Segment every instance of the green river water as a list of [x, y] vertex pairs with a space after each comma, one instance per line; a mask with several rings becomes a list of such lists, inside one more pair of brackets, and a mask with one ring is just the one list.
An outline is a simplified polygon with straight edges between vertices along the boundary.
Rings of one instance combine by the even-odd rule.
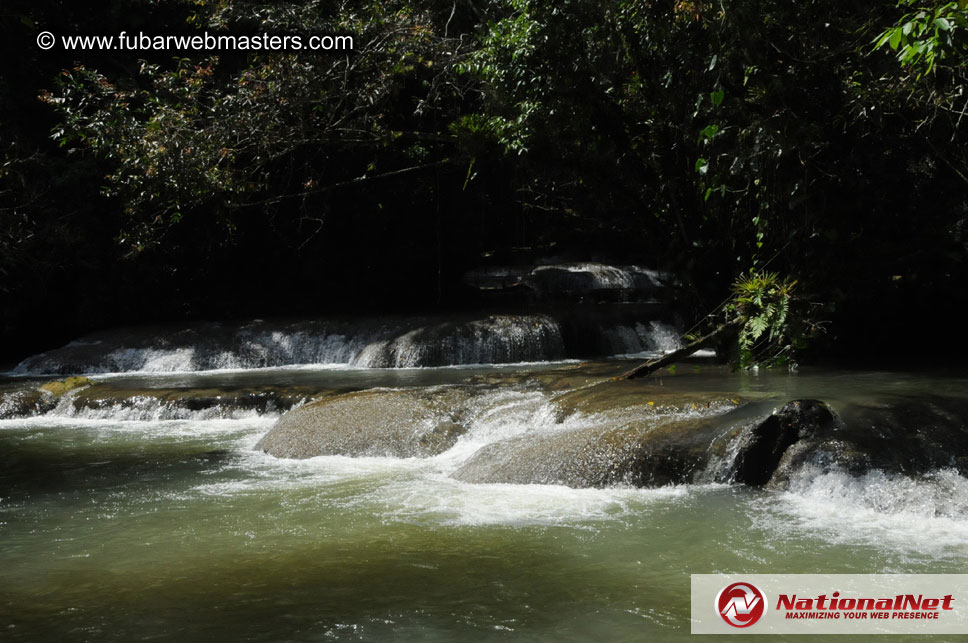
[[[546, 420], [547, 394], [509, 382], [486, 395], [469, 431], [451, 451], [430, 459], [320, 457], [302, 461], [279, 460], [252, 449], [279, 416], [248, 411], [217, 418], [203, 416], [172, 419], [117, 408], [87, 414], [55, 413], [0, 421], [0, 641], [206, 640], [275, 641], [629, 641], [689, 639], [689, 574], [694, 573], [964, 573], [968, 564], [968, 480], [947, 469], [919, 480], [873, 473], [858, 478], [834, 473], [801, 479], [783, 492], [720, 484], [643, 488], [578, 489], [536, 485], [473, 485], [455, 481], [447, 475], [477, 447], [504, 436], [542, 428]], [[815, 396], [832, 402], [896, 392], [965, 395], [968, 380], [961, 376], [810, 370], [797, 374], [734, 374], [706, 367], [653, 379], [642, 385], [687, 391], [728, 391], [780, 400]], [[422, 386], [551, 369], [552, 365], [398, 370], [334, 369], [268, 369], [245, 372], [102, 377], [143, 387], [308, 384], [333, 387]], [[10, 379], [8, 389], [37, 384]]]

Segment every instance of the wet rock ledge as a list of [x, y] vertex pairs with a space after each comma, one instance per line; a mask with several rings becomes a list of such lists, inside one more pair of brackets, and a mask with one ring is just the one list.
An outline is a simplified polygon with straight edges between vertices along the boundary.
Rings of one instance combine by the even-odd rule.
[[[945, 467], [968, 473], [968, 400], [960, 398], [922, 398], [894, 397], [869, 405], [844, 404], [839, 412], [823, 401], [805, 398], [784, 403], [778, 399], [744, 400], [724, 393], [666, 394], [624, 382], [610, 382], [550, 396], [552, 423], [484, 445], [451, 474], [456, 479], [471, 483], [556, 484], [574, 487], [599, 487], [612, 485], [651, 486], [722, 481], [781, 488], [806, 467], [818, 472], [835, 468], [859, 475], [874, 469], [917, 476]], [[403, 457], [431, 457], [450, 449], [465, 432], [481, 430], [473, 410], [481, 388], [466, 385], [412, 390], [373, 390], [336, 395], [295, 409], [284, 415], [256, 447], [276, 457], [303, 458], [325, 455]]]
[[301, 459], [324, 455], [337, 455], [383, 457], [426, 457], [438, 454], [450, 448], [466, 429], [460, 424], [462, 405], [469, 397], [468, 389], [461, 387], [442, 387], [433, 389], [389, 390], [379, 389], [350, 393], [301, 406], [284, 415], [255, 447], [276, 457]]
[[198, 388], [190, 387], [142, 387], [123, 382], [97, 382], [81, 376], [26, 386], [19, 384], [0, 390], [0, 419], [27, 418], [51, 413], [79, 417], [108, 417], [127, 420], [210, 418], [232, 417], [240, 413], [252, 412], [257, 414], [282, 413], [300, 404], [347, 391], [323, 389], [312, 386], [263, 386], [251, 387], [239, 386]]

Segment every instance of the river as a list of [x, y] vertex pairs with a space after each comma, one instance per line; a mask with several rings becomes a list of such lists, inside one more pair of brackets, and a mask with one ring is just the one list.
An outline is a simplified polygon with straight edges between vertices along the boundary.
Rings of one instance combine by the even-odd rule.
[[[962, 573], [968, 561], [968, 480], [947, 467], [916, 477], [881, 472], [805, 471], [781, 491], [717, 482], [648, 487], [573, 488], [557, 485], [469, 484], [450, 476], [480, 448], [505, 438], [554, 430], [548, 388], [530, 381], [566, 372], [572, 377], [601, 377], [627, 366], [629, 361], [396, 369], [312, 366], [191, 372], [105, 373], [91, 376], [96, 386], [146, 393], [97, 408], [62, 403], [41, 413], [0, 419], [0, 640], [94, 640], [640, 641], [689, 639], [689, 574], [694, 573]], [[458, 384], [483, 387], [466, 421], [469, 428], [453, 447], [431, 458], [321, 456], [303, 460], [278, 459], [253, 448], [282, 414], [272, 405], [223, 404], [202, 409], [150, 396], [151, 390], [216, 391], [285, 387], [339, 391], [378, 387], [417, 388]], [[968, 380], [959, 375], [803, 369], [798, 373], [735, 373], [710, 365], [686, 365], [641, 384], [668, 392], [722, 391], [767, 402], [812, 397], [832, 401], [883, 400], [885, 395], [964, 394]], [[42, 380], [19, 374], [0, 381], [5, 394], [36, 387]]]

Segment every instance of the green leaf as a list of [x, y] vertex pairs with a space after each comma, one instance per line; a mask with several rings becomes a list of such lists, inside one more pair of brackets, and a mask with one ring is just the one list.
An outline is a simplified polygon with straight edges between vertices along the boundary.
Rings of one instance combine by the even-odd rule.
[[951, 28], [951, 24], [946, 18], [940, 17], [934, 21], [934, 25], [941, 31], [949, 31]]
[[710, 97], [712, 101], [715, 106], [719, 106], [722, 102], [724, 98], [725, 94], [723, 90], [717, 90], [719, 91], [714, 91], [710, 93]]
[[879, 49], [890, 39], [892, 32], [890, 31], [886, 31], [878, 38], [874, 46], [875, 49]]
[[463, 186], [462, 191], [466, 191], [467, 187], [470, 182], [474, 177], [473, 173], [473, 169], [476, 161], [476, 157], [472, 157], [471, 161], [470, 161], [465, 179]]
[[754, 340], [758, 339], [764, 333], [767, 328], [767, 320], [763, 317], [754, 317], [748, 321], [749, 336]]
[[892, 49], [896, 50], [900, 43], [902, 38], [902, 34], [900, 29], [894, 29], [890, 37], [889, 41], [889, 45]]

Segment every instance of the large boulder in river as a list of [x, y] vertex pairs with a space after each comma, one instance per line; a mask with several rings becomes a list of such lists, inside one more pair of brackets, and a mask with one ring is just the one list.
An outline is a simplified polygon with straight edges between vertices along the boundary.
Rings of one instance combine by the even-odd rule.
[[933, 396], [887, 396], [861, 404], [845, 404], [839, 413], [839, 420], [819, 431], [804, 434], [784, 452], [769, 480], [769, 486], [784, 487], [800, 472], [808, 467], [815, 471], [837, 469], [854, 474], [861, 474], [876, 470], [907, 475], [923, 475], [939, 469], [949, 468], [968, 475], [968, 398]]
[[713, 393], [685, 393], [620, 380], [579, 389], [558, 396], [553, 402], [561, 430], [531, 432], [487, 445], [477, 452], [452, 475], [458, 480], [474, 483], [557, 484], [574, 487], [600, 487], [615, 484], [638, 486], [655, 486], [696, 481], [725, 480], [730, 474], [728, 447], [736, 437], [773, 409], [769, 402], [747, 404], [737, 397]]
[[407, 390], [374, 389], [331, 397], [294, 409], [284, 415], [255, 447], [260, 450], [280, 458], [307, 458], [324, 455], [391, 457], [427, 457], [438, 454], [450, 448], [464, 431], [460, 423], [460, 409], [468, 394], [461, 387], [438, 387], [429, 389]]
[[782, 487], [807, 466], [813, 471], [836, 468], [860, 475], [873, 469], [909, 475], [924, 474], [947, 466], [968, 473], [968, 401], [948, 398], [899, 400], [870, 406], [848, 406], [842, 418], [821, 400], [793, 400], [771, 414], [772, 400], [748, 403], [723, 413], [725, 403], [738, 401], [701, 398], [691, 402], [680, 394], [658, 395], [621, 387], [590, 387], [561, 396], [560, 412], [565, 416], [561, 431], [522, 435], [485, 446], [453, 474], [459, 480], [478, 483], [560, 484], [575, 487], [595, 487], [619, 484], [646, 486], [699, 482], [738, 482], [754, 486]]
[[735, 481], [757, 486], [767, 483], [772, 477], [781, 459], [789, 448], [802, 439], [816, 439], [828, 436], [833, 432], [837, 417], [823, 401], [807, 399], [791, 401], [782, 408], [752, 428], [745, 437], [744, 443], [737, 454], [734, 467], [734, 477]]
[[693, 482], [724, 482], [732, 479], [734, 454], [729, 449], [739, 438], [769, 415], [775, 406], [774, 399], [747, 402], [734, 395], [712, 392], [686, 392], [643, 382], [622, 380], [602, 382], [557, 394], [552, 403], [559, 430], [530, 432], [484, 446], [451, 475], [460, 481], [475, 483], [556, 484], [580, 488], [624, 484], [634, 486], [655, 486]]
[[[739, 482], [754, 486], [783, 487], [803, 466], [840, 467], [859, 474], [875, 468], [898, 473], [925, 473], [946, 466], [968, 471], [968, 439], [963, 418], [968, 416], [968, 402], [953, 400], [916, 401], [872, 407], [848, 407], [847, 422], [822, 401], [809, 399], [791, 401], [772, 413], [773, 400], [745, 403], [710, 395], [691, 400], [681, 394], [644, 391], [628, 385], [590, 387], [560, 396], [561, 431], [522, 435], [485, 446], [453, 474], [459, 480], [477, 483], [560, 484], [575, 487], [596, 487], [618, 484], [645, 486], [698, 482]], [[739, 405], [724, 413], [726, 403]]]

